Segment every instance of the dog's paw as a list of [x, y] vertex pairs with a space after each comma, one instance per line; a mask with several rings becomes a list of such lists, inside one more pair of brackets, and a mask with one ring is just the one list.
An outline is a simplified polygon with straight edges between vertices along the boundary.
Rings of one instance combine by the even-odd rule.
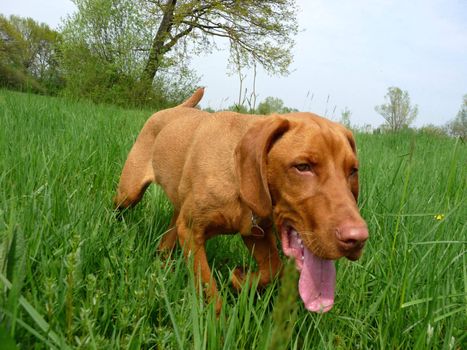
[[246, 274], [243, 268], [237, 267], [232, 273], [231, 280], [233, 287], [238, 291], [240, 291], [244, 284], [246, 279]]
[[215, 301], [215, 307], [216, 317], [219, 317], [221, 313], [222, 307], [222, 301], [218, 296]]

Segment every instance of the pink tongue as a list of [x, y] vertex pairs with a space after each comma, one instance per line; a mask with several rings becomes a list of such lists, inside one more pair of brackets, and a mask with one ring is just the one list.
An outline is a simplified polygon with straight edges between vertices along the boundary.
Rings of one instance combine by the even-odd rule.
[[304, 302], [305, 306], [309, 311], [318, 312], [327, 312], [332, 308], [334, 301], [334, 295], [336, 274], [335, 269], [334, 262], [330, 260], [321, 259], [310, 252], [308, 249], [304, 248], [304, 259], [299, 281], [299, 292], [301, 297]]

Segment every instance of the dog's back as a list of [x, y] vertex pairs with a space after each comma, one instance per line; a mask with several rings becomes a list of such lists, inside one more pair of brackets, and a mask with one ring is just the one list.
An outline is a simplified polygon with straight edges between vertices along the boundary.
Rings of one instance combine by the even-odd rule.
[[[200, 203], [206, 202], [215, 203], [231, 202], [236, 193], [229, 193], [230, 189], [237, 188], [233, 184], [235, 180], [234, 175], [234, 152], [237, 144], [250, 125], [257, 117], [230, 112], [209, 113], [192, 111], [188, 117], [179, 117], [176, 121], [168, 123], [159, 133], [155, 139], [152, 152], [153, 168], [156, 182], [162, 186], [175, 207], [179, 207], [180, 203], [179, 197], [184, 198], [189, 191], [196, 195], [205, 195], [222, 193], [226, 198], [211, 201], [206, 198], [200, 198], [194, 201]], [[209, 187], [210, 191], [197, 191], [197, 189]], [[215, 190], [220, 187], [219, 191]]]
[[[152, 165], [152, 159], [154, 143], [160, 132], [171, 124], [176, 125], [180, 119], [186, 119], [190, 125], [189, 129], [184, 129], [177, 139], [172, 139], [167, 141], [166, 147], [183, 147], [191, 136], [190, 133], [196, 129], [198, 116], [210, 114], [195, 108], [203, 96], [204, 92], [204, 88], [199, 88], [195, 93], [179, 106], [157, 112], [148, 119], [144, 125], [133, 146], [129, 153], [122, 172], [116, 195], [113, 200], [116, 207], [120, 209], [136, 205], [141, 199], [147, 187], [155, 181], [154, 173]], [[177, 159], [173, 160], [177, 165]]]

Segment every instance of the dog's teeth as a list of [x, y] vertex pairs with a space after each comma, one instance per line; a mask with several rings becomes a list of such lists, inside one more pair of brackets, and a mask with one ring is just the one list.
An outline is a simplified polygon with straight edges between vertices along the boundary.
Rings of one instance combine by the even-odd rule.
[[303, 254], [301, 257], [302, 262], [304, 259], [305, 259]]
[[302, 241], [299, 237], [297, 240], [297, 242], [301, 245], [302, 245]]

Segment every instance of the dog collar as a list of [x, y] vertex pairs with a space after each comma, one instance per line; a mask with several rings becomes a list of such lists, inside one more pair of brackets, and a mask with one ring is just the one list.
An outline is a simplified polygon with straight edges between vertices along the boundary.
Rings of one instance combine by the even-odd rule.
[[252, 219], [251, 217], [252, 224], [250, 232], [251, 230], [251, 235], [257, 237], [264, 237], [265, 233], [263, 228], [259, 225], [260, 221], [260, 219], [256, 214], [252, 212]]

